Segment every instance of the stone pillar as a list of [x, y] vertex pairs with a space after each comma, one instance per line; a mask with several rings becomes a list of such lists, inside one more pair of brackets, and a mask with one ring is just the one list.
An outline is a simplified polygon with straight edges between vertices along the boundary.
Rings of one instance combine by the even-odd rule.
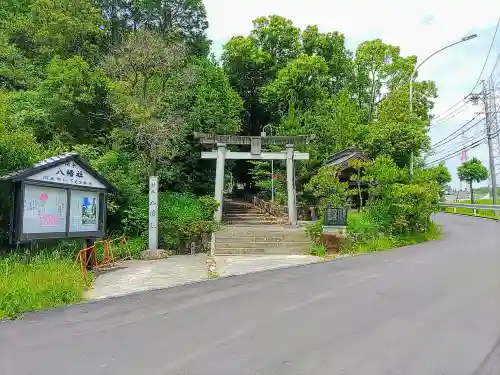
[[221, 143], [217, 145], [216, 173], [215, 188], [215, 192], [214, 196], [219, 205], [218, 209], [215, 213], [215, 220], [220, 223], [222, 219], [223, 200], [224, 186], [225, 161], [226, 151], [226, 144]]
[[150, 176], [149, 181], [149, 233], [148, 238], [149, 250], [158, 250], [158, 197], [159, 181], [157, 176]]
[[294, 173], [294, 151], [293, 144], [287, 144], [286, 147], [286, 152], [287, 156], [286, 161], [287, 185], [288, 199], [288, 206], [289, 224], [293, 226], [297, 224], [296, 196], [295, 192]]

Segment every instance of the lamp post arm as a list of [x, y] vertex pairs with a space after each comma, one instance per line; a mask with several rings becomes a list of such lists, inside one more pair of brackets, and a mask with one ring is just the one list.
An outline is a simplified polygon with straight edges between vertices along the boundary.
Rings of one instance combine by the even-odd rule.
[[[469, 40], [477, 37], [477, 34], [472, 34], [461, 39], [438, 50], [431, 54], [415, 67], [410, 77], [409, 82], [409, 106], [410, 116], [412, 115], [413, 109], [413, 81], [416, 74], [419, 68], [427, 61], [435, 55], [446, 49], [447, 49], [458, 44]], [[411, 150], [410, 159], [410, 175], [413, 176], [414, 158], [414, 152], [415, 151]]]
[[458, 44], [469, 40], [477, 37], [476, 33], [468, 36], [464, 37], [460, 40], [446, 46], [438, 50], [431, 54], [415, 67], [410, 77], [409, 84], [410, 82], [410, 113], [412, 112], [412, 108], [413, 106], [412, 102], [413, 90], [413, 81], [416, 74], [419, 68], [426, 62], [431, 58], [437, 54], [449, 48]]

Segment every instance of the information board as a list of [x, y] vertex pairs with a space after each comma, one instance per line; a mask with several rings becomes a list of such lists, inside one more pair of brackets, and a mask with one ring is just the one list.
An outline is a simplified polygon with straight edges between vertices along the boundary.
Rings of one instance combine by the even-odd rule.
[[67, 199], [67, 192], [65, 189], [37, 186], [27, 185], [25, 189], [24, 196], [23, 217], [22, 222], [23, 232], [27, 234], [34, 233], [64, 233], [66, 229]]
[[99, 197], [99, 193], [92, 191], [86, 191], [72, 190], [71, 193], [70, 218], [70, 225], [69, 232], [89, 232], [98, 231], [99, 227], [99, 208], [100, 202]]
[[324, 218], [324, 226], [336, 226], [343, 227], [347, 225], [347, 208], [337, 208], [330, 206], [328, 206], [325, 213]]

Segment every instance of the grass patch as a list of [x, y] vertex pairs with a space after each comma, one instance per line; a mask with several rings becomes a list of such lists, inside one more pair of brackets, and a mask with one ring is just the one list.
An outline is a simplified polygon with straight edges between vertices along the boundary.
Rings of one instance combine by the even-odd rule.
[[327, 258], [350, 254], [365, 253], [388, 250], [421, 243], [442, 238], [442, 229], [432, 221], [429, 225], [427, 231], [423, 232], [411, 232], [395, 235], [390, 235], [386, 233], [374, 219], [371, 215], [369, 211], [357, 212], [351, 211], [348, 215], [347, 225], [348, 227], [348, 234], [346, 240], [341, 249], [338, 253], [329, 255], [321, 245], [320, 239], [323, 232], [321, 221], [309, 225], [305, 228], [312, 243], [311, 255]]
[[[478, 209], [476, 210], [477, 214], [475, 216], [488, 218], [495, 219], [500, 219], [500, 217], [495, 215], [495, 211], [490, 210]], [[459, 214], [465, 215], [474, 216], [473, 209], [469, 208], [456, 208], [456, 213]], [[485, 205], [492, 204], [492, 200], [478, 200], [477, 199], [476, 204], [481, 204]], [[453, 208], [447, 208], [446, 207], [445, 212], [454, 214], [455, 213]], [[468, 203], [470, 202], [465, 202]]]
[[72, 260], [56, 251], [51, 253], [44, 253], [31, 257], [16, 254], [7, 256], [0, 259], [0, 319], [20, 317], [23, 313], [36, 310], [53, 308], [82, 301], [84, 292], [91, 282], [91, 276], [84, 282], [79, 265], [74, 265]]
[[214, 271], [209, 271], [208, 274], [208, 279], [215, 279], [220, 277], [220, 274], [218, 272]]
[[321, 257], [325, 257], [326, 255], [326, 251], [324, 247], [320, 246], [313, 246], [310, 252], [310, 255], [315, 256]]
[[138, 237], [135, 238], [127, 239], [127, 241], [130, 251], [131, 255], [133, 259], [140, 259], [141, 257], [141, 252], [147, 249], [148, 247], [147, 241], [145, 239]]
[[440, 227], [434, 223], [431, 223], [427, 231], [420, 233], [406, 233], [398, 235], [387, 235], [382, 233], [376, 234], [372, 234], [359, 237], [355, 240], [351, 239], [343, 246], [341, 253], [347, 254], [360, 253], [368, 253], [393, 249], [439, 239], [442, 237], [442, 231]]

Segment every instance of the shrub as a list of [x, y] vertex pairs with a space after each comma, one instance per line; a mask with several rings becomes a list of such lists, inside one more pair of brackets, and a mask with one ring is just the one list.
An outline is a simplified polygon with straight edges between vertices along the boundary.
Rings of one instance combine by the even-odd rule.
[[326, 251], [324, 247], [319, 246], [315, 246], [311, 249], [310, 254], [311, 255], [321, 257], [325, 257], [326, 255]]
[[367, 235], [377, 233], [380, 229], [372, 213], [372, 210], [364, 210], [366, 211], [358, 212], [350, 211], [347, 217], [347, 222], [348, 232], [361, 235]]
[[306, 232], [311, 242], [316, 246], [321, 246], [321, 237], [323, 233], [323, 220], [320, 219], [313, 223], [306, 226]]
[[162, 243], [173, 249], [179, 249], [184, 242], [192, 240], [204, 233], [212, 233], [217, 227], [213, 217], [214, 212], [218, 205], [216, 201], [210, 197], [206, 197], [198, 198], [191, 194], [169, 193], [161, 194], [159, 208], [159, 235]]
[[[205, 233], [211, 233], [217, 229], [213, 216], [219, 204], [211, 197], [197, 197], [191, 194], [173, 193], [160, 193], [158, 209], [158, 214], [159, 236], [160, 246], [174, 250], [180, 249], [185, 242], [193, 240]], [[133, 237], [141, 237], [146, 240], [148, 233], [149, 215], [148, 200], [146, 196], [133, 207], [126, 210], [126, 216], [123, 220], [123, 225], [124, 233]]]
[[330, 166], [332, 167], [324, 167], [319, 169], [318, 171], [305, 186], [307, 192], [311, 193], [317, 200], [319, 204], [319, 209], [322, 214], [330, 203], [333, 207], [345, 207], [347, 203], [347, 198], [349, 194], [348, 190], [348, 183], [344, 182], [340, 182], [338, 170], [336, 167]]
[[412, 180], [406, 171], [400, 168], [389, 158], [382, 157], [376, 159], [367, 169], [367, 173], [376, 184], [370, 190], [370, 199], [368, 205], [369, 214], [376, 223], [380, 231], [390, 234], [395, 234], [411, 232], [423, 232], [427, 230], [431, 221], [431, 213], [438, 211], [438, 204], [441, 187], [436, 173], [420, 173]]

